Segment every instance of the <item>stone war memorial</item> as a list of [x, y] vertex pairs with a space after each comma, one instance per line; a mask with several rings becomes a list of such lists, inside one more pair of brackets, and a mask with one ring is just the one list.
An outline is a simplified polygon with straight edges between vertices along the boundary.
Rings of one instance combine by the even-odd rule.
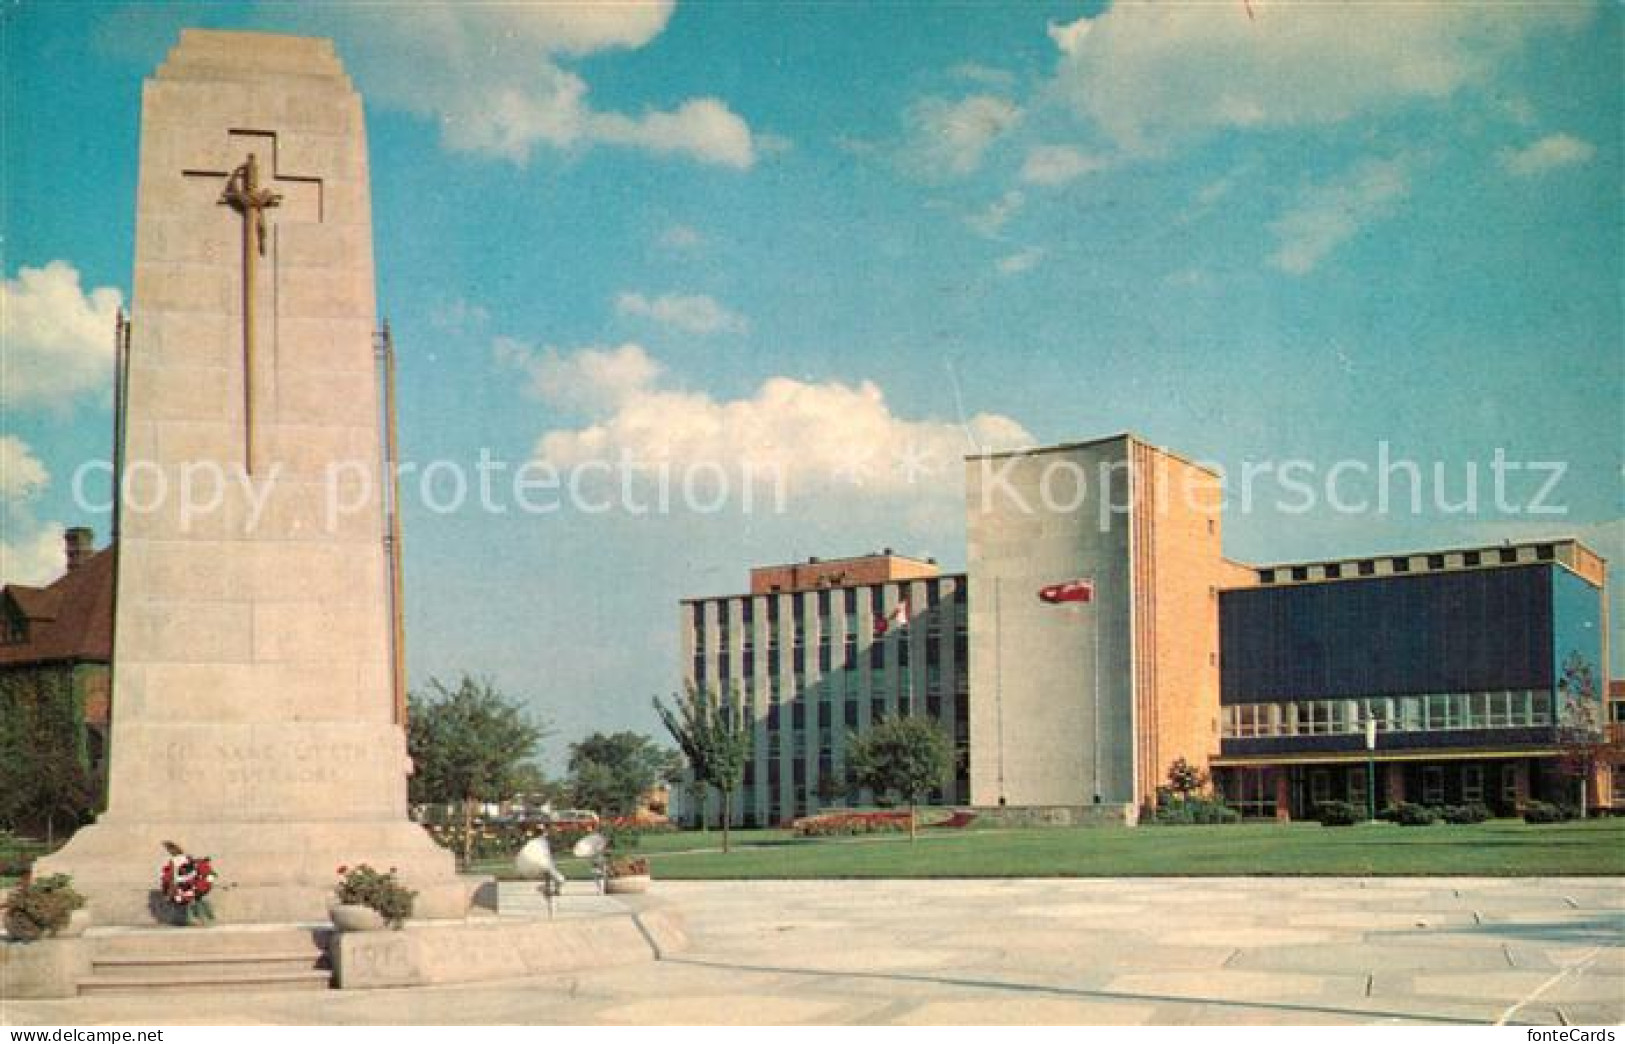
[[[121, 475], [107, 811], [34, 869], [37, 876], [66, 873], [88, 901], [92, 927], [80, 937], [0, 947], [0, 994], [30, 998], [174, 988], [198, 981], [254, 989], [391, 987], [512, 977], [648, 960], [687, 941], [673, 915], [599, 896], [565, 895], [557, 921], [530, 883], [503, 884], [457, 873], [454, 857], [409, 818], [404, 686], [391, 512], [387, 336], [378, 334], [364, 109], [329, 40], [260, 33], [188, 30], [144, 88], [132, 314], [124, 331], [119, 413]], [[400, 931], [341, 931], [329, 924], [339, 867], [391, 868], [417, 897]], [[182, 929], [160, 889], [160, 870], [175, 850], [211, 858], [216, 877], [204, 930]]]
[[[222, 923], [322, 919], [341, 863], [395, 867], [417, 895], [419, 917], [463, 916], [470, 891], [445, 852], [407, 817], [404, 713], [393, 670], [393, 613], [385, 538], [383, 464], [367, 148], [362, 104], [328, 41], [257, 33], [188, 31], [144, 88], [133, 292], [125, 397], [125, 496], [119, 541], [111, 760], [107, 811], [38, 869], [71, 874], [100, 924], [152, 924], [155, 881], [166, 840], [212, 856], [221, 876], [213, 901]], [[329, 510], [330, 476], [347, 476], [343, 513]], [[186, 504], [179, 493], [219, 478], [208, 500]]]

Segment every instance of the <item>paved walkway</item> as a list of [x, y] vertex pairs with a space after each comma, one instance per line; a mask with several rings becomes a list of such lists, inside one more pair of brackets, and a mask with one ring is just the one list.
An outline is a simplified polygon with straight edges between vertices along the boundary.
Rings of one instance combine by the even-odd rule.
[[693, 946], [663, 962], [547, 979], [397, 991], [187, 997], [113, 997], [4, 1004], [4, 1016], [15, 1023], [172, 1024], [180, 1012], [199, 1023], [612, 1023], [1056, 1023], [1113, 1024], [1302, 1023], [1615, 1024], [1625, 1021], [1625, 882], [1618, 879], [1485, 880], [1300, 878], [1296, 879], [1183, 879], [660, 883], [660, 897], [685, 911]]

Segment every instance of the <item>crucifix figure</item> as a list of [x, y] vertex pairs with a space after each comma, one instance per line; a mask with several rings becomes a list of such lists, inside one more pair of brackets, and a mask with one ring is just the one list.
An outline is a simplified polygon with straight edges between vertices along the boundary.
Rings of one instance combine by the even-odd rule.
[[260, 186], [258, 161], [255, 154], [250, 151], [245, 162], [231, 172], [219, 200], [220, 204], [232, 206], [242, 217], [244, 401], [245, 435], [245, 470], [252, 475], [254, 467], [254, 398], [253, 389], [257, 258], [264, 256], [266, 232], [265, 211], [282, 203], [281, 194]]

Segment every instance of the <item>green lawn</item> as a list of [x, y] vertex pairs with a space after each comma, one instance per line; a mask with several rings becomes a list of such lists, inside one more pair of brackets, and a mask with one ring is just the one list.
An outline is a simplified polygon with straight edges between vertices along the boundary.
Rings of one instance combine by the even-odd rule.
[[[721, 854], [719, 833], [650, 835], [627, 853], [649, 857], [656, 878], [670, 879], [1296, 875], [1447, 875], [1476, 876], [1625, 875], [1625, 818], [1535, 826], [1512, 820], [1457, 826], [1401, 827], [1390, 823], [1331, 829], [1313, 823], [1174, 827], [925, 831], [912, 846], [905, 835], [842, 839], [797, 840], [784, 831], [735, 831], [733, 853]], [[564, 857], [560, 865], [571, 878], [588, 876], [583, 863]], [[475, 870], [504, 874], [511, 861], [482, 862]]]
[[[1407, 828], [1385, 824], [1330, 829], [1311, 823], [1135, 828], [922, 831], [917, 844], [893, 834], [849, 839], [799, 839], [782, 830], [734, 831], [732, 853], [721, 854], [719, 832], [645, 835], [628, 853], [648, 857], [656, 878], [673, 879], [1296, 875], [1449, 875], [1476, 876], [1625, 875], [1625, 817], [1540, 826], [1504, 819], [1476, 825]], [[0, 857], [40, 854], [41, 846], [0, 836]], [[504, 859], [477, 862], [474, 871], [508, 876], [513, 861]], [[560, 866], [573, 878], [589, 877], [587, 864], [564, 856]], [[0, 888], [15, 883], [0, 877]]]

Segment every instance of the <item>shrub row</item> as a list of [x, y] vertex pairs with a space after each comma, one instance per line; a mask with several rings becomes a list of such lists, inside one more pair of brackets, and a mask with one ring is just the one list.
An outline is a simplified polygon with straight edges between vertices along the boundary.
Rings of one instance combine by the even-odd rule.
[[796, 819], [791, 824], [791, 830], [796, 836], [805, 837], [848, 836], [906, 831], [908, 827], [908, 812], [834, 812]]
[[1241, 820], [1240, 812], [1229, 807], [1220, 799], [1191, 796], [1183, 798], [1171, 797], [1158, 804], [1151, 821], [1160, 825], [1212, 825], [1236, 823]]
[[1484, 822], [1491, 818], [1491, 811], [1481, 803], [1471, 803], [1459, 806], [1431, 806], [1408, 802], [1394, 806], [1389, 806], [1378, 813], [1378, 819], [1406, 826], [1427, 826], [1441, 821], [1453, 824], [1474, 824]]
[[1316, 816], [1322, 824], [1329, 827], [1340, 826], [1351, 826], [1364, 821], [1366, 810], [1351, 803], [1342, 801], [1326, 801], [1315, 807]]

